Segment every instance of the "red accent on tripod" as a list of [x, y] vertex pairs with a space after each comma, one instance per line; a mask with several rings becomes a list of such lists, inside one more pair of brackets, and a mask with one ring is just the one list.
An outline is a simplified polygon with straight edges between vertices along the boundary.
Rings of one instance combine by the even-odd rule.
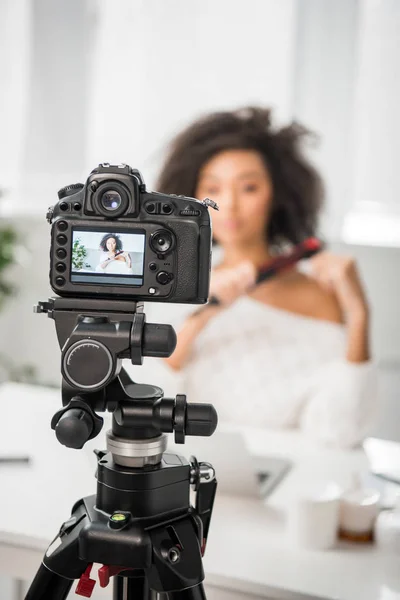
[[127, 570], [127, 567], [122, 567], [103, 565], [98, 572], [100, 585], [102, 588], [106, 587], [109, 583], [111, 577], [118, 574], [123, 571]]
[[90, 578], [90, 575], [93, 564], [89, 564], [85, 571], [80, 578], [76, 588], [75, 593], [84, 597], [89, 598], [91, 597], [96, 581]]

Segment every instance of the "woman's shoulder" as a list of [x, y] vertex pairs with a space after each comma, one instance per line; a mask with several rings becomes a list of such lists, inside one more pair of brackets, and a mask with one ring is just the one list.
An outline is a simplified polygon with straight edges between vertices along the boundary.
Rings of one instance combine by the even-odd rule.
[[288, 273], [283, 274], [275, 279], [259, 285], [251, 295], [255, 299], [273, 307], [303, 316], [340, 324], [343, 323], [343, 315], [340, 307], [335, 295], [322, 287], [311, 277], [297, 271], [293, 271]]

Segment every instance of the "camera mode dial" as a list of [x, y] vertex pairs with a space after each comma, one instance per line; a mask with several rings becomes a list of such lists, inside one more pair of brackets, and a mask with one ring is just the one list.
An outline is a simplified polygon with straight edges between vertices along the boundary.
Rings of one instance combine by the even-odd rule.
[[71, 196], [78, 192], [79, 190], [83, 189], [84, 185], [81, 183], [77, 183], [75, 184], [71, 184], [62, 188], [58, 191], [58, 196], [59, 200], [61, 200], [69, 196]]

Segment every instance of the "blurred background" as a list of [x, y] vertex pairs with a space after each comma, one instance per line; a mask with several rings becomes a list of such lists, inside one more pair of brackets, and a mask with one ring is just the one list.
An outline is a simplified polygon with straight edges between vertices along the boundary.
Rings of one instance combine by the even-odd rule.
[[[60, 354], [53, 323], [32, 313], [32, 306], [52, 293], [48, 283], [49, 229], [45, 219], [47, 207], [56, 201], [58, 188], [86, 179], [91, 169], [101, 162], [124, 162], [140, 169], [150, 190], [154, 185], [170, 137], [195, 118], [208, 111], [257, 104], [274, 107], [277, 125], [296, 118], [318, 134], [319, 142], [309, 153], [324, 177], [328, 196], [321, 232], [335, 251], [353, 254], [358, 260], [372, 309], [372, 349], [379, 364], [383, 411], [374, 433], [384, 438], [400, 440], [400, 318], [398, 309], [400, 293], [400, 204], [398, 195], [400, 171], [396, 163], [400, 148], [400, 1], [394, 0], [143, 0], [0, 0], [0, 380], [28, 380], [57, 386], [60, 381]], [[149, 358], [136, 379], [145, 380], [152, 366]], [[167, 321], [170, 307], [163, 305], [163, 318]]]

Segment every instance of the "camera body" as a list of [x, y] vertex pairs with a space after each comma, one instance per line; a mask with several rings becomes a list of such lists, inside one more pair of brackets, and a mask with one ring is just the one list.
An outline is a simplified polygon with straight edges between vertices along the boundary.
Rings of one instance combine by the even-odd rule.
[[127, 165], [111, 165], [104, 163], [92, 171], [85, 184], [73, 184], [58, 191], [59, 202], [48, 211], [47, 220], [52, 224], [50, 258], [50, 284], [55, 293], [63, 297], [116, 298], [138, 300], [202, 304], [207, 303], [211, 262], [211, 221], [208, 208], [217, 206], [210, 200], [199, 201], [188, 197], [162, 194], [157, 192], [147, 192], [141, 173]]

